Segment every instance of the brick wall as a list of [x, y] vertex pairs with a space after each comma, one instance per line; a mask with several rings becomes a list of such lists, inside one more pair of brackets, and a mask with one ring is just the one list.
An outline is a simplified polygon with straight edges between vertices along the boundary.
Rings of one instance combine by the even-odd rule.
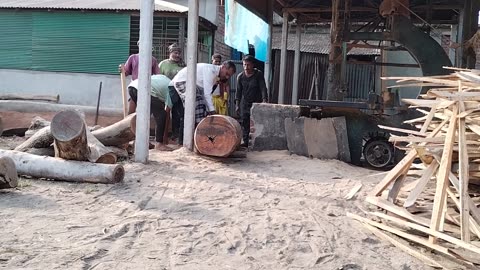
[[214, 53], [218, 53], [222, 55], [222, 60], [227, 60], [231, 59], [231, 47], [230, 47], [224, 43], [225, 27], [225, 14], [224, 5], [221, 3], [224, 2], [220, 0], [217, 2], [219, 2], [217, 6], [217, 29], [215, 33], [214, 48]]

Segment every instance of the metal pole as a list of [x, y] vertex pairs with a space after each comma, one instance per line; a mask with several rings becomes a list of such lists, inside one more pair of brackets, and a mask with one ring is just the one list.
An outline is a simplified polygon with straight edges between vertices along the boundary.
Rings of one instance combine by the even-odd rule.
[[297, 21], [296, 32], [296, 41], [295, 46], [294, 65], [293, 83], [292, 98], [292, 105], [297, 105], [298, 99], [299, 82], [300, 78], [299, 74], [300, 72], [300, 61], [301, 56], [300, 52], [301, 40], [301, 26]]
[[150, 103], [151, 81], [152, 46], [153, 24], [153, 12], [154, 0], [141, 0], [140, 20], [139, 69], [139, 74], [138, 78], [139, 82], [138, 87], [137, 114], [135, 148], [135, 162], [147, 163], [148, 159], [150, 125]]
[[279, 85], [278, 104], [283, 104], [284, 102], [285, 85], [286, 81], [286, 71], [287, 51], [288, 29], [288, 16], [289, 16], [287, 11], [284, 11], [283, 14], [282, 36], [281, 45], [281, 53], [280, 68]]
[[96, 125], [98, 124], [99, 110], [101, 95], [102, 86], [102, 82], [100, 82], [99, 87], [98, 97], [96, 111], [95, 120], [94, 124]]
[[[184, 139], [183, 144], [188, 150], [193, 151], [193, 137], [195, 125], [195, 106], [196, 92], [197, 58], [198, 25], [199, 0], [189, 0], [188, 23], [187, 54], [187, 73], [186, 92], [185, 105], [184, 128]], [[209, 89], [205, 89], [205, 91], [209, 91]]]
[[269, 96], [270, 100], [272, 96], [271, 81], [270, 79], [271, 75], [271, 67], [272, 49], [271, 38], [272, 40], [273, 19], [273, 0], [268, 0], [267, 4], [268, 6], [268, 16], [268, 29], [267, 50], [267, 58], [265, 62], [264, 76], [266, 84], [268, 96]]

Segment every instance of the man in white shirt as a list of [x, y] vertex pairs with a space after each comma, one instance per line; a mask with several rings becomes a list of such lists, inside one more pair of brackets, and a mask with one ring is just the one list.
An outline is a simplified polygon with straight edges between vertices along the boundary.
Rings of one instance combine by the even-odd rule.
[[[236, 71], [236, 65], [231, 61], [224, 61], [221, 66], [211, 64], [201, 63], [197, 63], [196, 94], [195, 119], [195, 126], [204, 118], [208, 115], [215, 113], [212, 97], [212, 93], [217, 86], [219, 81], [228, 80]], [[184, 106], [186, 90], [187, 72], [187, 68], [184, 68], [177, 73], [170, 83], [169, 88], [174, 88], [181, 99], [177, 101], [173, 96], [172, 98], [174, 109], [177, 106]], [[183, 143], [183, 114], [180, 120], [179, 144]]]

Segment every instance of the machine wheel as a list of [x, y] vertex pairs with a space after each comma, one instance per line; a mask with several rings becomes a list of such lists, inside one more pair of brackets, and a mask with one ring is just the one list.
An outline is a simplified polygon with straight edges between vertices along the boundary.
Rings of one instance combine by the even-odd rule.
[[372, 138], [366, 142], [364, 146], [363, 151], [364, 158], [367, 164], [373, 168], [382, 169], [388, 166], [393, 163], [394, 157], [394, 149], [392, 144], [385, 140], [385, 138]]

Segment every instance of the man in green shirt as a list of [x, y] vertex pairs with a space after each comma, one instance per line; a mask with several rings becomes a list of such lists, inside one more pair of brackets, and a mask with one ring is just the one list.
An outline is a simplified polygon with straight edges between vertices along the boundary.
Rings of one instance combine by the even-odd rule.
[[[162, 151], [171, 151], [171, 149], [165, 145], [168, 144], [168, 133], [164, 131], [168, 125], [170, 112], [173, 105], [169, 92], [168, 86], [170, 82], [170, 79], [164, 75], [153, 75], [151, 78], [151, 97], [150, 110], [154, 117], [156, 125], [155, 132], [155, 138], [156, 142], [155, 149]], [[136, 105], [138, 94], [138, 79], [131, 82], [128, 87], [129, 93], [133, 101]]]
[[173, 78], [182, 68], [186, 66], [181, 57], [182, 50], [175, 42], [168, 47], [169, 51], [169, 58], [164, 60], [159, 63], [159, 69], [160, 73], [158, 74], [162, 74], [166, 76], [170, 79], [174, 79]]
[[[159, 74], [162, 74], [166, 76], [170, 79], [173, 79], [180, 70], [186, 66], [181, 57], [182, 49], [175, 42], [168, 47], [169, 51], [169, 58], [164, 60], [160, 62], [159, 67]], [[182, 109], [178, 106], [174, 106], [172, 109], [172, 138], [177, 138], [182, 135], [179, 132], [181, 123], [180, 119], [182, 118], [184, 113]], [[174, 100], [178, 100], [180, 99], [176, 91], [171, 91], [171, 98]]]

